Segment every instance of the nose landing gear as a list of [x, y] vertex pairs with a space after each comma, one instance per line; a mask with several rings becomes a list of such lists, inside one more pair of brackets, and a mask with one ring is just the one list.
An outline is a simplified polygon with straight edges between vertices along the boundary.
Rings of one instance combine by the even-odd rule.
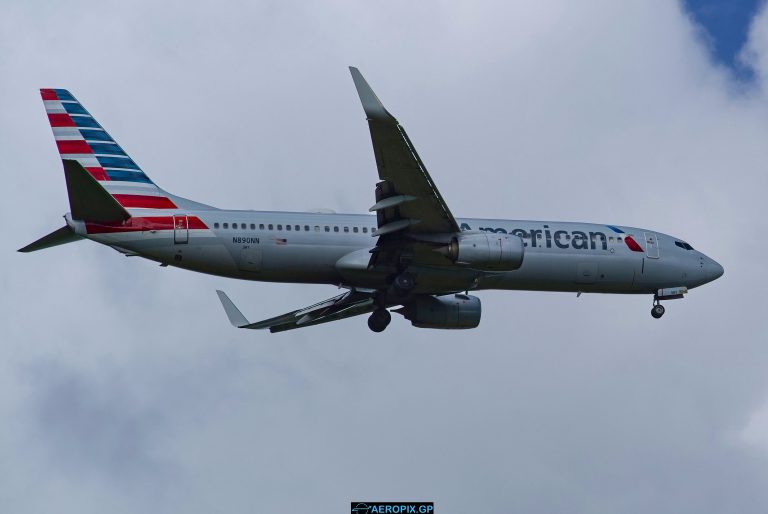
[[658, 319], [662, 317], [665, 313], [665, 309], [660, 303], [658, 298], [654, 296], [654, 301], [653, 306], [651, 310], [651, 314], [653, 318]]

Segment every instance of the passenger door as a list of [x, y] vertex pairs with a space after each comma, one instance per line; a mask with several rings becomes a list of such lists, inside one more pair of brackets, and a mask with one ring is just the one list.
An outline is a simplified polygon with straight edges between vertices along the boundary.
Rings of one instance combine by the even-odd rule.
[[646, 245], [646, 254], [648, 258], [653, 259], [658, 259], [660, 256], [660, 251], [658, 239], [656, 234], [649, 232], [645, 232], [644, 234]]

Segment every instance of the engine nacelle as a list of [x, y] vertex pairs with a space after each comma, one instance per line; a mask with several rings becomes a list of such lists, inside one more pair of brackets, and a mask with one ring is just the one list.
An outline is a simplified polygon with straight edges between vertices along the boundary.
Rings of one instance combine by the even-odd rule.
[[480, 299], [474, 296], [463, 294], [454, 294], [439, 296], [418, 296], [411, 302], [398, 311], [416, 327], [422, 328], [445, 329], [468, 329], [478, 327], [481, 316], [481, 304]]
[[457, 263], [485, 270], [508, 271], [516, 270], [522, 265], [524, 256], [524, 243], [518, 235], [494, 233], [485, 233], [483, 234], [464, 234], [456, 236], [447, 248], [447, 256]]

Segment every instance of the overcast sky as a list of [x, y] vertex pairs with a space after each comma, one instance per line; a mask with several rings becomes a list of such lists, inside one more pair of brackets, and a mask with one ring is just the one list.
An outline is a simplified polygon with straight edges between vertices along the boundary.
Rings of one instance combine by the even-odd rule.
[[[2, 229], [0, 320], [0, 510], [16, 513], [186, 512], [347, 512], [350, 500], [435, 500], [437, 512], [764, 513], [768, 510], [768, 354], [765, 196], [768, 186], [768, 15], [756, 15], [740, 58], [754, 70], [754, 80], [742, 81], [711, 56], [704, 31], [673, 0], [592, 1], [394, 2], [6, 2], [0, 21], [0, 150], [5, 188], [0, 210]], [[68, 207], [61, 165], [37, 88], [69, 88], [159, 185], [173, 193], [220, 207], [366, 212], [377, 177], [366, 123], [346, 66], [358, 65], [389, 110], [404, 124], [455, 216], [586, 221], [646, 227], [681, 237], [725, 266], [725, 277], [670, 303], [662, 321], [650, 318], [651, 297], [482, 291], [483, 323], [473, 332], [415, 330], [398, 315], [383, 336], [369, 332], [363, 317], [278, 335], [232, 329], [213, 290], [224, 289], [252, 320], [276, 315], [336, 294], [334, 287], [248, 283], [164, 268], [86, 241], [28, 255], [14, 251], [59, 226]]]

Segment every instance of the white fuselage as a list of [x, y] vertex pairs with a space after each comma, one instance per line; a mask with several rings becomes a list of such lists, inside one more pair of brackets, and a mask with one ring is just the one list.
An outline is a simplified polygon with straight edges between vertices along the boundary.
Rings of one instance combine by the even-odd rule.
[[[375, 246], [376, 217], [369, 215], [333, 214], [206, 209], [173, 213], [174, 226], [146, 224], [141, 230], [121, 231], [112, 225], [106, 229], [96, 224], [67, 220], [71, 227], [79, 234], [128, 254], [137, 255], [166, 264], [205, 273], [256, 281], [340, 284], [356, 287], [381, 287], [383, 277], [366, 272], [370, 249]], [[700, 252], [677, 245], [680, 240], [662, 233], [630, 227], [580, 223], [478, 219], [456, 219], [464, 232], [508, 233], [520, 236], [525, 243], [523, 266], [514, 271], [492, 272], [459, 266], [422, 266], [417, 270], [420, 277], [415, 293], [443, 293], [448, 290], [501, 289], [619, 293], [652, 293], [667, 287], [696, 287], [717, 278], [719, 265]], [[633, 250], [626, 240], [629, 236], [637, 244]], [[137, 219], [153, 219], [153, 212]]]

